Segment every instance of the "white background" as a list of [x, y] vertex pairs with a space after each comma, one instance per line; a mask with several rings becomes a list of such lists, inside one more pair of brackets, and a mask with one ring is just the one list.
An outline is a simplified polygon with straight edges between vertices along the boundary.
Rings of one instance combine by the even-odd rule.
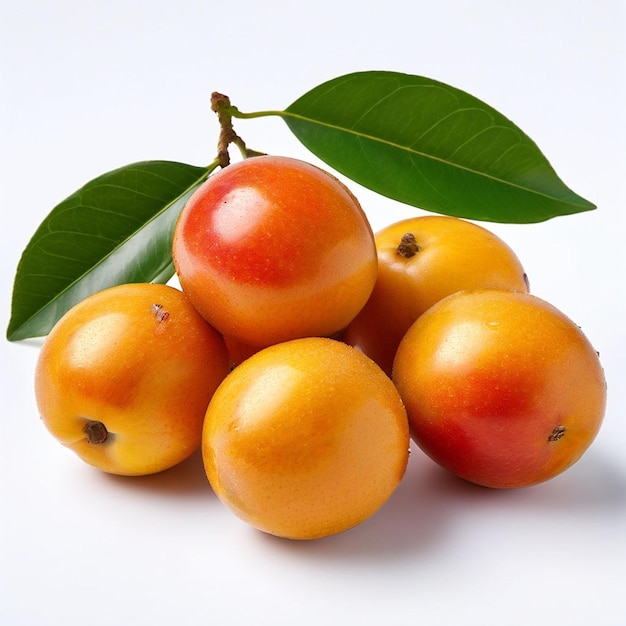
[[[219, 503], [205, 480], [198, 455], [170, 472], [137, 480], [110, 477], [90, 468], [49, 436], [38, 419], [32, 388], [37, 342], [0, 343], [2, 400], [0, 471], [0, 623], [10, 626], [89, 625], [302, 624], [540, 624], [626, 625], [626, 343], [624, 153], [625, 20], [622, 0], [418, 1], [222, 2], [23, 0], [3, 3], [0, 12], [2, 237], [0, 271], [0, 321], [4, 331], [8, 322], [13, 274], [23, 247], [50, 209], [85, 182], [110, 169], [142, 159], [170, 159], [201, 165], [213, 160], [218, 127], [208, 103], [212, 90], [223, 91], [243, 111], [283, 108], [318, 83], [355, 70], [388, 69], [429, 76], [466, 90], [506, 114], [536, 141], [565, 182], [600, 208], [592, 212], [528, 226], [489, 226], [515, 249], [525, 266], [534, 292], [559, 307], [583, 328], [600, 353], [610, 388], [606, 420], [595, 443], [579, 463], [557, 479], [527, 490], [491, 491], [454, 480], [415, 451], [407, 475], [388, 504], [373, 519], [344, 534], [314, 542], [291, 542], [268, 537], [244, 525]], [[236, 128], [252, 148], [314, 160], [277, 118], [238, 122]], [[353, 186], [375, 228], [418, 212]]]

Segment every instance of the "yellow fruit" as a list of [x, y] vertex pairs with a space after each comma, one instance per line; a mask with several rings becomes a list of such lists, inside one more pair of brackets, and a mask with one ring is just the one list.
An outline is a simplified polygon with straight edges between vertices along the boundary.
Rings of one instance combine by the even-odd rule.
[[429, 215], [403, 220], [390, 225], [378, 232], [375, 236], [379, 267], [378, 276], [373, 292], [365, 306], [344, 332], [342, 339], [361, 350], [373, 359], [390, 375], [396, 349], [404, 334], [415, 320], [430, 307], [443, 298], [457, 291], [482, 288], [528, 291], [528, 285], [523, 267], [512, 249], [501, 239], [486, 228], [465, 220], [444, 216]]
[[314, 539], [341, 532], [361, 523], [375, 513], [391, 495], [404, 473], [408, 461], [409, 435], [406, 413], [395, 387], [382, 370], [360, 352], [340, 342], [325, 338], [304, 338], [274, 345], [256, 353], [235, 368], [218, 388], [208, 408], [203, 435], [202, 450], [207, 476], [216, 494], [240, 518], [262, 531], [291, 539]]
[[106, 472], [124, 475], [151, 474], [171, 467], [191, 455], [200, 445], [204, 415], [212, 394], [228, 372], [229, 358], [223, 339], [193, 308], [180, 290], [165, 285], [140, 283], [109, 288], [87, 298], [68, 311], [55, 326], [44, 342], [36, 367], [35, 384], [36, 399], [43, 422], [53, 436], [88, 463]]

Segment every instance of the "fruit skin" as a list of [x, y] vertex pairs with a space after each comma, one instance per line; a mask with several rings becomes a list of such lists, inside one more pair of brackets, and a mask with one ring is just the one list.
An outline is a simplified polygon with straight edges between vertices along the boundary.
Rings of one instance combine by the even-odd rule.
[[[372, 294], [363, 309], [343, 333], [342, 339], [374, 359], [390, 376], [396, 349], [405, 332], [418, 317], [439, 300], [457, 291], [482, 288], [511, 289], [528, 293], [528, 284], [522, 264], [512, 249], [501, 239], [486, 228], [459, 218], [432, 215], [411, 218], [394, 223], [378, 232], [375, 237], [379, 267], [378, 277]], [[397, 250], [406, 233], [413, 234], [418, 251], [409, 256], [403, 256]]]
[[216, 494], [241, 519], [264, 532], [292, 539], [315, 539], [347, 530], [373, 515], [391, 495], [404, 473], [408, 462], [409, 434], [406, 413], [393, 383], [375, 364], [361, 353], [337, 340], [313, 337], [289, 341], [261, 350], [236, 367], [217, 390], [208, 408], [203, 435], [202, 451], [207, 476]]
[[502, 290], [478, 290], [453, 294], [436, 304], [413, 324], [401, 342], [394, 362], [393, 378], [406, 406], [413, 439], [434, 461], [466, 480], [489, 487], [500, 488], [524, 487], [545, 481], [564, 471], [579, 459], [595, 438], [603, 419], [606, 402], [606, 383], [598, 355], [578, 326], [552, 305], [532, 295]]
[[[143, 475], [162, 471], [184, 460], [200, 446], [204, 415], [211, 396], [228, 371], [228, 355], [222, 338], [193, 308], [180, 290], [165, 285], [138, 283], [109, 288], [85, 299], [67, 312], [55, 326], [45, 340], [39, 355], [35, 373], [35, 395], [42, 420], [51, 434], [89, 464], [109, 473], [124, 475]], [[100, 422], [106, 429], [106, 440], [100, 443], [89, 443], [85, 429], [86, 425]]]
[[232, 164], [213, 175], [194, 193], [179, 216], [173, 239], [173, 258], [181, 286], [200, 313], [224, 335], [251, 346], [261, 347], [303, 336], [330, 336], [344, 328], [360, 310], [370, 295], [376, 278], [377, 264], [374, 236], [368, 221], [357, 200], [342, 183], [325, 171], [298, 159], [276, 156], [259, 156]]

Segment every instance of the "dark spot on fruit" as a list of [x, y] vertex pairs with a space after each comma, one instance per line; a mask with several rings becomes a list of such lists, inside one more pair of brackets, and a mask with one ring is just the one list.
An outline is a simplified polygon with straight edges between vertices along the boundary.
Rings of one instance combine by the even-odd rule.
[[152, 310], [154, 313], [157, 321], [160, 322], [167, 320], [170, 314], [167, 310], [165, 310], [161, 304], [152, 304]]
[[554, 428], [552, 432], [548, 438], [548, 441], [557, 441], [562, 438], [566, 431], [565, 427], [561, 425]]

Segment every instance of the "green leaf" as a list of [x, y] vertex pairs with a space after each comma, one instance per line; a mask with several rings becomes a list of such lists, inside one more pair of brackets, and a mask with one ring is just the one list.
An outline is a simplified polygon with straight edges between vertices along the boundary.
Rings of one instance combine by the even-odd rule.
[[513, 123], [487, 104], [458, 89], [428, 78], [387, 71], [369, 71], [342, 76], [316, 87], [297, 100], [284, 111], [269, 113], [281, 116], [294, 134], [309, 150], [336, 170], [364, 186], [387, 197], [430, 211], [477, 220], [524, 223], [541, 221], [557, 216], [595, 209], [594, 205], [571, 191], [560, 179], [534, 142]]
[[171, 254], [171, 242], [176, 219], [188, 197], [207, 176], [209, 169], [168, 161], [148, 161], [129, 165], [104, 174], [89, 182], [54, 208], [40, 225], [25, 249], [18, 265], [13, 289], [11, 318], [7, 330], [7, 338], [12, 341], [46, 335], [60, 317], [76, 303], [93, 293], [117, 284], [136, 282], [167, 282], [174, 272]]

